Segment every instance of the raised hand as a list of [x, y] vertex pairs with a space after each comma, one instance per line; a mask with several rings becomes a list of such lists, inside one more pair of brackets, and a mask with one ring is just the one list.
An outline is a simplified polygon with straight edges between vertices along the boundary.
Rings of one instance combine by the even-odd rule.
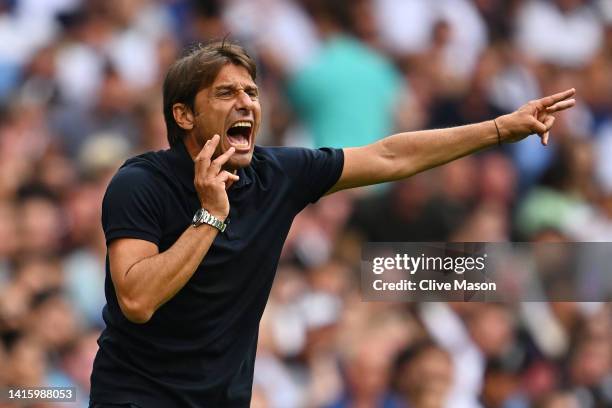
[[514, 112], [506, 115], [500, 116], [496, 121], [499, 127], [501, 138], [503, 142], [517, 142], [532, 134], [538, 134], [543, 145], [548, 145], [549, 133], [554, 123], [555, 119], [554, 113], [573, 107], [576, 101], [572, 98], [576, 92], [574, 88], [536, 100], [533, 100], [524, 105]]
[[223, 166], [235, 152], [235, 149], [232, 147], [214, 160], [211, 159], [220, 140], [219, 135], [215, 135], [207, 141], [195, 160], [195, 172], [194, 185], [202, 207], [210, 213], [221, 220], [225, 219], [229, 213], [229, 201], [226, 190], [230, 187], [232, 183], [239, 180], [238, 176], [222, 169]]

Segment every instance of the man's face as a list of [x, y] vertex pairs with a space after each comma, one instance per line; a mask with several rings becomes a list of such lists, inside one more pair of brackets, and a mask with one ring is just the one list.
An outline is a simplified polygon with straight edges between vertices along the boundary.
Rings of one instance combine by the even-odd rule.
[[220, 141], [213, 158], [234, 147], [236, 151], [223, 168], [230, 170], [249, 166], [252, 157], [255, 140], [259, 127], [261, 115], [261, 109], [257, 87], [246, 68], [232, 64], [227, 64], [220, 71], [212, 85], [199, 91], [195, 98], [194, 111], [195, 118], [193, 132], [200, 149], [216, 134], [220, 135]]

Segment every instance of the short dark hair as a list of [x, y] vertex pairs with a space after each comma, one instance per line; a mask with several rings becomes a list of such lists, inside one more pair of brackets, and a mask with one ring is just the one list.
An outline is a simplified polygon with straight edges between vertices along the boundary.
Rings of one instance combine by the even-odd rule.
[[193, 111], [196, 94], [202, 89], [208, 87], [213, 83], [223, 66], [230, 64], [241, 66], [247, 69], [253, 80], [256, 79], [256, 63], [247, 53], [243, 47], [235, 43], [224, 40], [198, 45], [189, 49], [185, 55], [173, 63], [169, 68], [163, 84], [163, 109], [167, 132], [168, 142], [172, 147], [182, 140], [185, 132], [176, 122], [173, 115], [173, 105], [177, 103], [183, 103]]

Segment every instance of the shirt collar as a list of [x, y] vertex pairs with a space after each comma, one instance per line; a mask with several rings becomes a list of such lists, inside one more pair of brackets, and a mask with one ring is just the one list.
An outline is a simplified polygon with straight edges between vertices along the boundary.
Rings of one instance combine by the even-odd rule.
[[[191, 192], [195, 192], [194, 179], [195, 174], [193, 161], [183, 142], [180, 141], [168, 150], [168, 156], [170, 165], [172, 169], [178, 177], [183, 185]], [[239, 180], [231, 186], [230, 190], [238, 189], [248, 185], [253, 181], [249, 174], [252, 169], [251, 165], [247, 168], [242, 168], [238, 170]]]

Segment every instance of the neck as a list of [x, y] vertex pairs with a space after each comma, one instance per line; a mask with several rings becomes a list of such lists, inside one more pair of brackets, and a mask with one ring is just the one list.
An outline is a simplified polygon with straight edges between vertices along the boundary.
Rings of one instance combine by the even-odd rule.
[[187, 135], [183, 138], [183, 142], [187, 151], [191, 158], [191, 159], [195, 161], [195, 159], [203, 148], [203, 145], [199, 146], [201, 145], [195, 140], [195, 138], [189, 135]]

